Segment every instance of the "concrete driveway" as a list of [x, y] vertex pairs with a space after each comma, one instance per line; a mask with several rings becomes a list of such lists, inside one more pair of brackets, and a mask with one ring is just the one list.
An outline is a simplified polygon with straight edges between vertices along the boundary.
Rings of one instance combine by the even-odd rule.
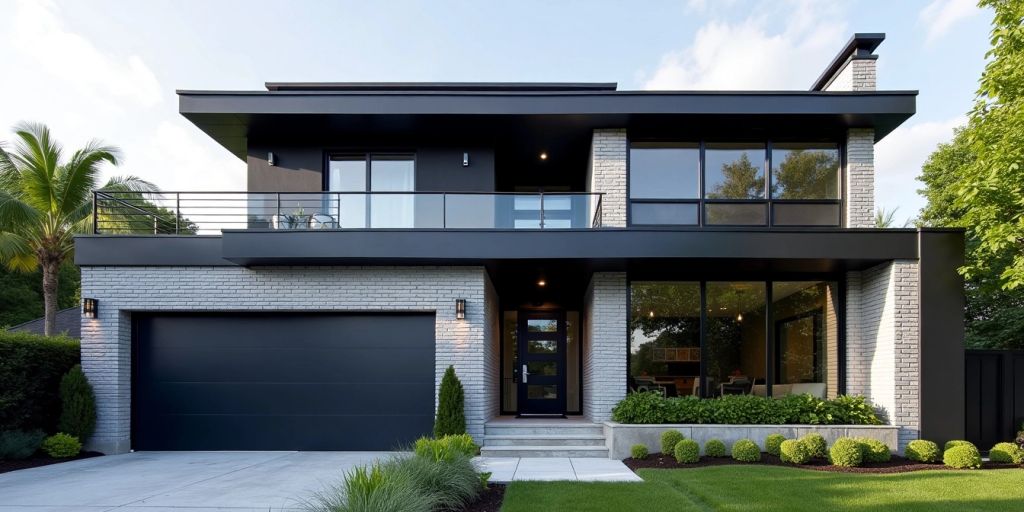
[[219, 510], [257, 510], [262, 511], [301, 510], [303, 500], [315, 492], [340, 481], [342, 474], [350, 468], [389, 455], [381, 452], [141, 452], [121, 455], [99, 457], [0, 474], [0, 512], [27, 510], [36, 512], [106, 511], [131, 512], [181, 510], [192, 512]]

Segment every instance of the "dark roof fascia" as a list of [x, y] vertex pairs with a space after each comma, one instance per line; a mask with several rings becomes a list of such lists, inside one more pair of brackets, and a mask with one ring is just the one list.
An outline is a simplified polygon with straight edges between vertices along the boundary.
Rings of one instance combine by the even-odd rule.
[[550, 92], [559, 91], [615, 91], [618, 83], [612, 82], [595, 83], [591, 82], [553, 83], [539, 82], [266, 82], [265, 86], [268, 91], [331, 91], [335, 92], [346, 91], [350, 92], [413, 91], [419, 92], [426, 91], [544, 91]]
[[885, 39], [885, 33], [855, 33], [852, 37], [811, 86], [810, 91], [822, 91], [832, 83], [842, 69], [850, 60], [863, 59], [877, 59], [878, 55], [872, 54]]

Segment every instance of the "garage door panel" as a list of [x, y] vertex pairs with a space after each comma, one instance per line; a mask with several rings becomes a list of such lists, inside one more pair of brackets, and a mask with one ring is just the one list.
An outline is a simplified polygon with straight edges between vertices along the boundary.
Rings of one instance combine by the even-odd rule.
[[[399, 349], [377, 347], [371, 348], [350, 348], [346, 346], [331, 348], [308, 348], [296, 345], [285, 348], [252, 350], [242, 348], [222, 349], [207, 347], [190, 350], [166, 347], [152, 349], [154, 371], [175, 376], [180, 381], [191, 382], [203, 380], [213, 382], [236, 382], [251, 379], [262, 382], [289, 382], [298, 372], [308, 382], [333, 382], [350, 375], [358, 375], [362, 381], [383, 383], [396, 382], [422, 382], [426, 379], [433, 379], [434, 368], [422, 364], [423, 359], [434, 359], [433, 346]], [[345, 343], [343, 338], [333, 338], [339, 343]], [[375, 372], [368, 372], [367, 368], [380, 368]]]
[[421, 385], [415, 386], [403, 383], [389, 384], [372, 384], [358, 382], [321, 384], [317, 383], [161, 383], [152, 387], [149, 395], [161, 403], [161, 414], [317, 414], [325, 410], [342, 411], [346, 414], [381, 415], [399, 414], [404, 411], [415, 410], [420, 403], [433, 401], [433, 388]]
[[[277, 416], [199, 415], [191, 416], [172, 415], [158, 418], [151, 434], [162, 438], [160, 450], [252, 450], [254, 446], [272, 446], [274, 450], [367, 450], [367, 446], [372, 446], [374, 450], [392, 450], [409, 444], [408, 433], [411, 427], [428, 433], [432, 427], [432, 417], [420, 416], [397, 416], [389, 418], [356, 416], [347, 417], [327, 416]], [[361, 431], [368, 421], [373, 421], [376, 428], [351, 436], [350, 432]], [[193, 436], [189, 432], [203, 432], [204, 436]]]
[[133, 448], [141, 450], [385, 450], [409, 443], [432, 429], [434, 400], [434, 317], [427, 314], [376, 315], [372, 314], [262, 313], [258, 314], [135, 314], [133, 341]]

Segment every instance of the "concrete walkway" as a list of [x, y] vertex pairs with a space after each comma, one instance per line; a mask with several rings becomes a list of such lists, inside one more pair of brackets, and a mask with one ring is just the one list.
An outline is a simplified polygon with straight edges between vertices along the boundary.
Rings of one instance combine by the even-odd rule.
[[606, 481], [639, 482], [643, 480], [620, 461], [602, 458], [526, 458], [504, 457], [479, 457], [474, 460], [479, 470], [492, 472], [491, 482], [500, 483], [529, 480], [552, 481]]
[[0, 511], [66, 512], [79, 511], [157, 512], [175, 510], [198, 512], [217, 510], [254, 510], [264, 511], [301, 510], [303, 501], [314, 493], [339, 482], [344, 472], [357, 465], [369, 463], [388, 454], [379, 452], [140, 452], [128, 454], [99, 457], [0, 474]]

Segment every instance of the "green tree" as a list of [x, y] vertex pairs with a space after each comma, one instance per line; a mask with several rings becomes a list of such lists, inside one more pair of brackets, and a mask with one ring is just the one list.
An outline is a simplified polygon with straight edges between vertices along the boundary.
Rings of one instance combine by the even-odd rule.
[[89, 439], [94, 432], [96, 417], [95, 397], [91, 386], [82, 370], [81, 365], [76, 365], [63, 376], [60, 385], [60, 394], [62, 407], [58, 425], [58, 431], [70, 434], [76, 437], [83, 443]]
[[[874, 223], [876, 228], [892, 228], [896, 227], [895, 215], [899, 208], [898, 207], [888, 210], [883, 207], [876, 209]], [[912, 219], [906, 219], [900, 227], [905, 228], [912, 227], [913, 223]]]
[[1010, 290], [1024, 286], [1024, 22], [1024, 0], [980, 0], [979, 6], [993, 8], [994, 16], [990, 42], [992, 47], [986, 55], [988, 62], [982, 74], [976, 100], [963, 133], [964, 141], [973, 157], [959, 170], [951, 187], [956, 196], [952, 206], [963, 211], [963, 225], [968, 229], [970, 238], [976, 240], [976, 257], [970, 258], [962, 272], [970, 281], [1000, 269], [999, 276], [1001, 287]]
[[[0, 327], [17, 325], [38, 318], [43, 315], [42, 273], [40, 269], [27, 273], [13, 270], [0, 265]], [[58, 289], [57, 299], [58, 309], [74, 307], [80, 303], [80, 269], [69, 259], [60, 268], [58, 282], [62, 284]]]
[[434, 430], [434, 436], [438, 438], [448, 435], [466, 434], [466, 423], [464, 409], [464, 389], [456, 374], [453, 366], [449, 366], [443, 376], [439, 392], [438, 409], [436, 416]]
[[[979, 249], [980, 241], [975, 230], [967, 230], [965, 261], [985, 270], [975, 272], [965, 279], [966, 307], [965, 311], [966, 345], [972, 348], [1024, 348], [1024, 288], [1007, 289], [1002, 286], [1002, 274], [1011, 261], [1009, 252], [978, 266], [978, 260], [993, 258]], [[919, 180], [926, 186], [918, 191], [928, 200], [920, 215], [922, 225], [936, 227], [969, 227], [965, 218], [966, 208], [957, 204], [956, 184], [962, 179], [964, 171], [976, 162], [976, 157], [965, 130], [958, 128], [951, 142], [940, 144], [924, 164]]]
[[[54, 334], [55, 326], [60, 268], [73, 251], [73, 234], [89, 231], [93, 206], [92, 193], [99, 181], [101, 164], [117, 165], [119, 150], [94, 140], [65, 160], [62, 146], [51, 137], [50, 130], [43, 124], [23, 123], [14, 127], [15, 141], [13, 148], [0, 144], [0, 258], [9, 268], [27, 272], [41, 267], [45, 322], [44, 332], [48, 335]], [[126, 191], [154, 191], [154, 185], [135, 177], [112, 177], [103, 189]]]

